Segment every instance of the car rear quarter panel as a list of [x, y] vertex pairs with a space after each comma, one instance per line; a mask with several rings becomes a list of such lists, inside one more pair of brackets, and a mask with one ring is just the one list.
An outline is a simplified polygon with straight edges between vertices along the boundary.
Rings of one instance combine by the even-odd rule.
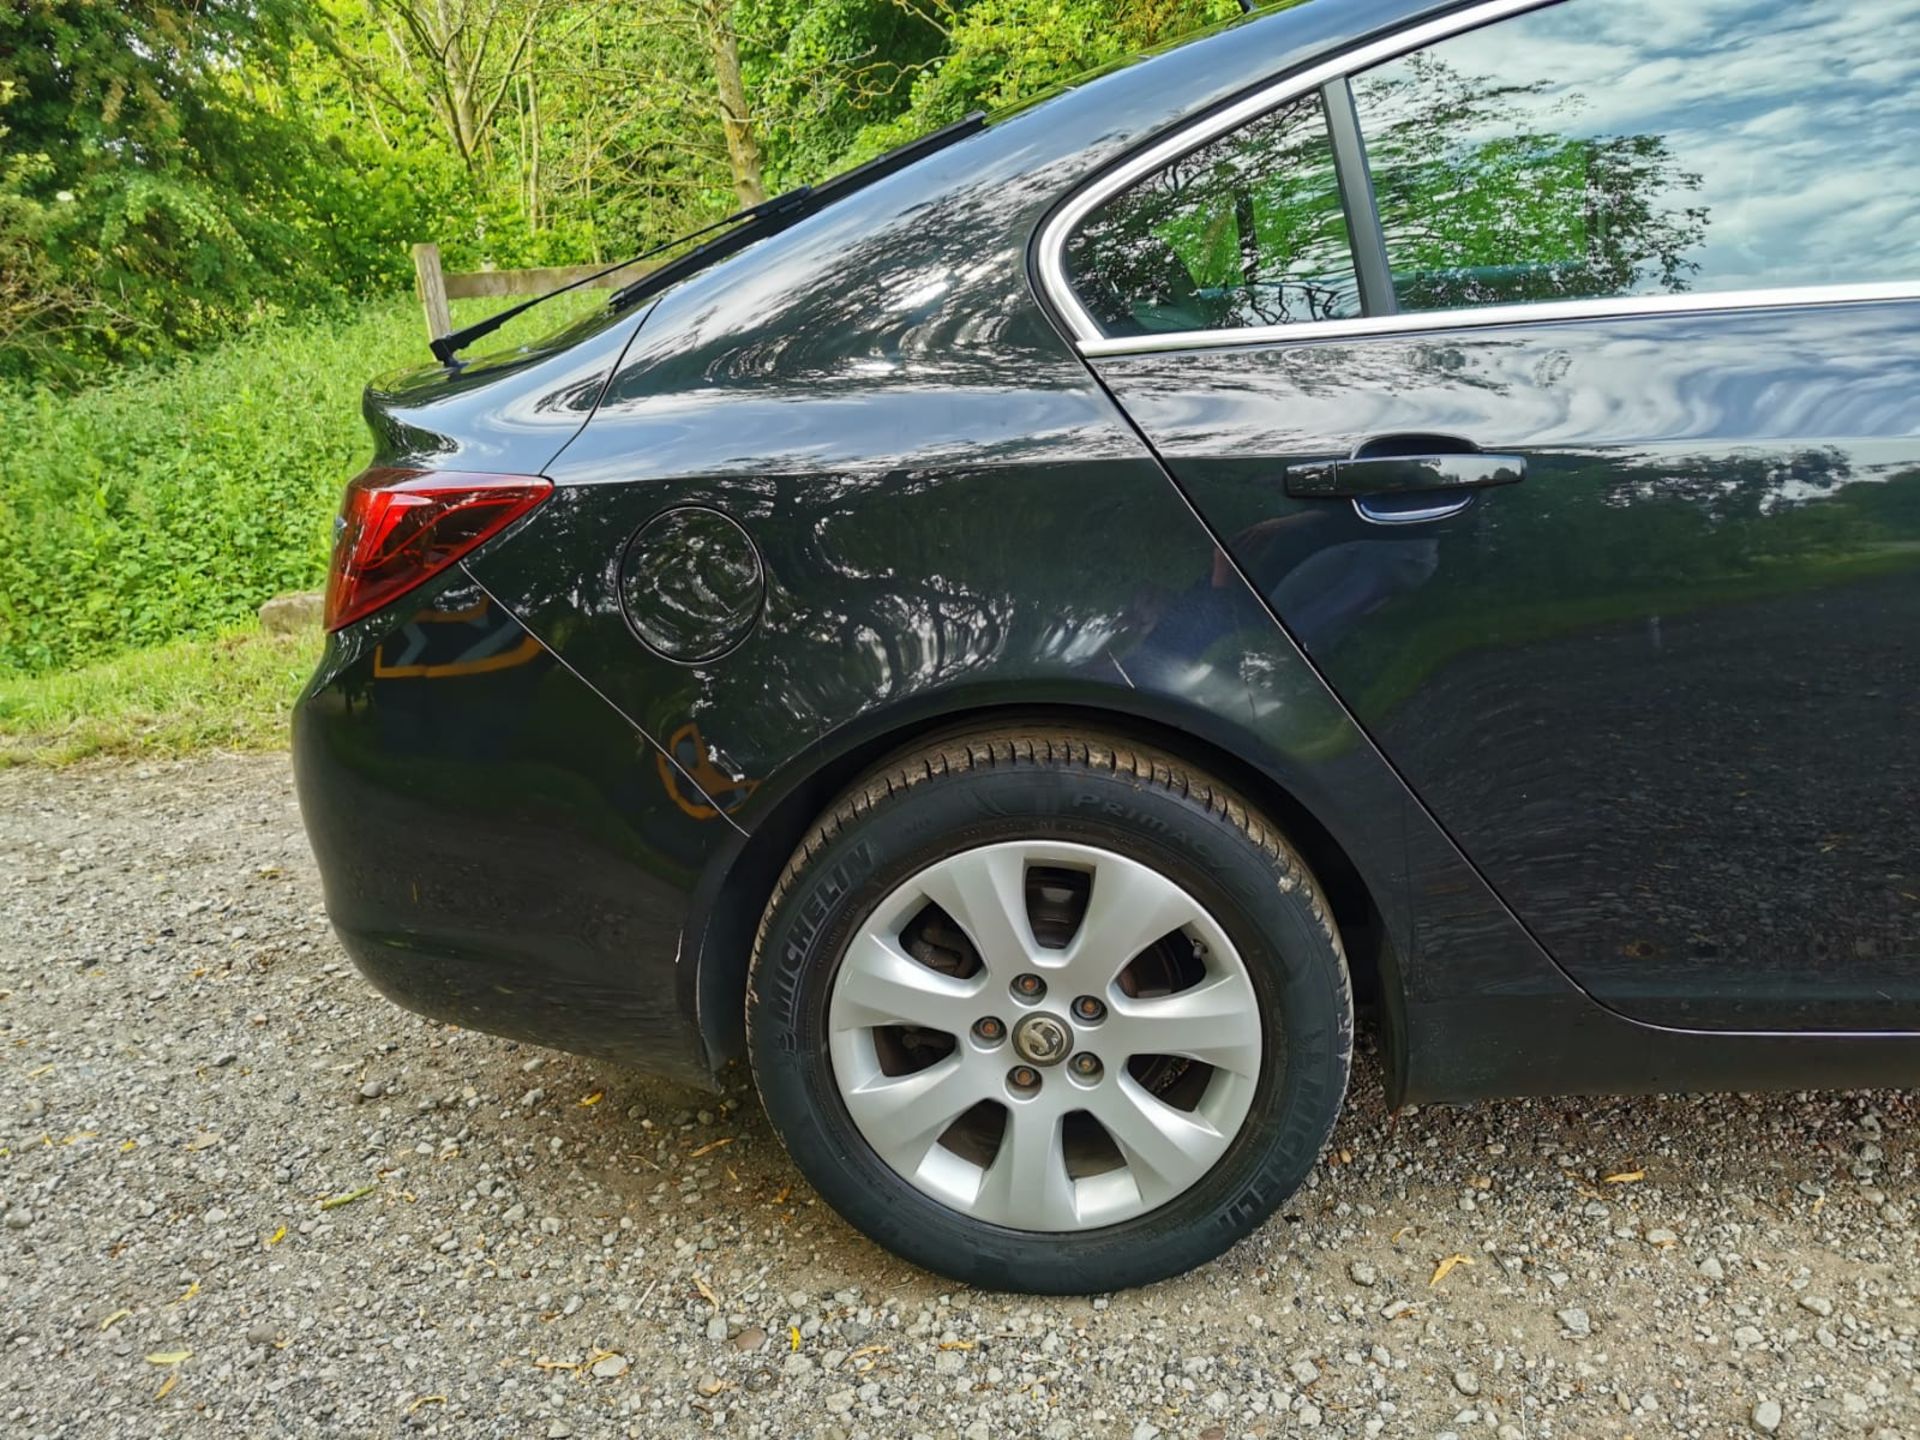
[[707, 1077], [705, 1057], [679, 1002], [677, 953], [691, 889], [710, 858], [714, 834], [687, 810], [692, 789], [634, 729], [457, 568], [381, 615], [337, 633], [294, 712], [294, 765], [303, 818], [321, 868], [329, 918], [361, 970], [391, 999], [437, 1019], [645, 1066], [692, 1082]]
[[588, 421], [623, 351], [647, 313], [644, 307], [622, 314], [600, 314], [572, 325], [539, 342], [448, 366], [433, 365], [374, 380], [365, 391], [363, 410], [374, 441], [376, 464], [514, 474], [538, 474]]
[[[1396, 958], [1393, 1091], [1411, 1097], [1767, 1083], [1787, 1063], [1806, 1082], [1911, 1064], [1914, 1050], [1693, 1039], [1629, 1023], [1594, 1004], [1548, 960], [1425, 812], [1290, 641], [1046, 314], [1028, 279], [1027, 246], [1041, 218], [1083, 178], [1164, 127], [1411, 12], [1412, 6], [1311, 4], [1110, 77], [998, 125], [687, 281], [664, 295], [624, 356], [592, 420], [547, 470], [560, 488], [520, 534], [470, 565], [486, 591], [701, 782], [708, 826], [792, 841], [790, 803], [822, 769], [961, 716], [1049, 705], [1137, 720], [1241, 759], [1325, 828], [1364, 881]], [[621, 612], [623, 550], [644, 522], [675, 505], [712, 506], [740, 521], [759, 548], [767, 592], [757, 627], [721, 659], [689, 666], [651, 652]], [[734, 1047], [746, 946], [767, 890], [739, 878], [753, 840], [724, 841], [698, 884], [679, 981], [717, 1058]]]

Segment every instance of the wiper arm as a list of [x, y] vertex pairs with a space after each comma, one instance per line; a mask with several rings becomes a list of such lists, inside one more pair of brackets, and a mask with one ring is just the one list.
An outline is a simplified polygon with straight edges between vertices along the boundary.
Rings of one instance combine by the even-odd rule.
[[663, 277], [674, 278], [770, 232], [766, 227], [775, 221], [789, 222], [814, 209], [810, 202], [817, 193], [813, 186], [800, 186], [670, 243], [679, 244], [727, 227], [727, 232], [684, 253], [614, 293], [608, 307], [617, 312], [627, 307], [645, 288], [657, 286]]
[[984, 112], [973, 112], [960, 120], [881, 155], [818, 185], [798, 187], [656, 246], [640, 254], [524, 302], [430, 342], [431, 351], [442, 364], [453, 364], [459, 351], [496, 330], [532, 306], [701, 237], [725, 231], [615, 292], [608, 305], [616, 312], [713, 261], [802, 218], [843, 195], [866, 186], [986, 126]]
[[973, 112], [959, 120], [813, 186], [796, 189], [740, 214], [752, 220], [671, 260], [616, 292], [608, 303], [616, 312], [754, 241], [783, 229], [851, 192], [861, 189], [986, 126], [985, 112]]
[[[480, 321], [431, 340], [429, 349], [442, 364], [453, 364], [459, 352], [531, 308], [558, 295], [589, 284], [687, 242], [729, 227], [744, 226], [800, 208], [812, 192], [811, 187], [803, 186], [727, 216], [693, 232], [669, 240], [632, 257], [503, 310]], [[617, 309], [625, 290], [616, 293], [613, 303]], [[703, 246], [691, 253], [699, 253], [709, 247]]]

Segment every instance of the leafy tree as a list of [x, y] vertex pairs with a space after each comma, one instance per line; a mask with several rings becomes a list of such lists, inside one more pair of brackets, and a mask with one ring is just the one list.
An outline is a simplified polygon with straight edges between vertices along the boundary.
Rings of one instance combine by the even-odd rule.
[[894, 118], [865, 128], [851, 148], [850, 158], [862, 159], [978, 109], [995, 110], [1024, 101], [1076, 75], [1164, 43], [1204, 25], [1239, 15], [1237, 0], [899, 0], [934, 18], [948, 38], [937, 64], [928, 65], [914, 77], [909, 104]]
[[410, 242], [436, 240], [454, 269], [606, 260], [659, 242], [777, 189], [822, 178], [974, 108], [994, 108], [1237, 9], [1233, 0], [648, 0], [169, 0], [15, 0], [0, 20], [0, 378], [80, 379], [122, 360], [171, 354], [271, 316], [406, 286]]
[[[9, 146], [0, 149], [0, 377], [63, 367], [59, 342], [81, 323], [86, 310], [85, 298], [71, 287], [48, 256], [44, 241], [52, 207], [70, 198], [57, 191], [51, 205], [34, 195], [53, 168], [45, 152], [25, 152]], [[17, 92], [12, 81], [0, 81], [0, 117]], [[8, 127], [0, 122], [0, 146], [8, 140]]]
[[[489, 161], [493, 124], [518, 83], [533, 67], [536, 37], [552, 27], [578, 25], [559, 0], [366, 0], [366, 14], [389, 41], [393, 76], [438, 119], [460, 160], [472, 171]], [[365, 83], [386, 89], [386, 77], [370, 66], [356, 72]]]
[[842, 166], [865, 128], [890, 122], [909, 106], [914, 80], [942, 62], [951, 44], [954, 14], [949, 8], [912, 0], [740, 0], [741, 24], [749, 86], [773, 171], [781, 187], [818, 178]]
[[85, 345], [108, 355], [155, 353], [206, 337], [267, 306], [313, 301], [330, 289], [326, 263], [314, 264], [314, 239], [332, 182], [295, 117], [281, 110], [279, 82], [302, 15], [292, 0], [141, 0], [110, 6], [78, 0], [20, 0], [0, 14], [0, 85], [7, 90], [8, 162], [1, 178], [14, 235], [25, 225], [64, 285], [84, 298], [63, 307], [69, 329], [84, 331]]

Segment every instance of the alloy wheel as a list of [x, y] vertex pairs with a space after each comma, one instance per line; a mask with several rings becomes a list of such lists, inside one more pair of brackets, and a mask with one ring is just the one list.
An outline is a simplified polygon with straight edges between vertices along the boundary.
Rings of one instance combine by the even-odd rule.
[[1250, 974], [1222, 927], [1190, 893], [1148, 866], [1102, 847], [1017, 840], [961, 851], [927, 866], [887, 896], [854, 933], [834, 975], [828, 1010], [829, 1049], [837, 1090], [855, 1126], [883, 1162], [915, 1187], [970, 1218], [1018, 1230], [1064, 1232], [1115, 1224], [1157, 1209], [1199, 1181], [1227, 1151], [1246, 1119], [1263, 1061], [1265, 1027]]

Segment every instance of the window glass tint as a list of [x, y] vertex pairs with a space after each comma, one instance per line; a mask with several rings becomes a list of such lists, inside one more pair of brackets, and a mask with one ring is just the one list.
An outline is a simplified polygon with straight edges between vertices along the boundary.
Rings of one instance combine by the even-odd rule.
[[1457, 37], [1354, 77], [1353, 84], [1400, 306], [1413, 311], [1544, 300], [1920, 279], [1920, 0], [1790, 0], [1567, 0]]
[[1067, 243], [1068, 268], [1079, 298], [1108, 334], [1122, 335], [1277, 324], [1348, 317], [1359, 313], [1351, 251], [1318, 94], [1289, 103], [1154, 172], [1108, 201], [1085, 220]]

